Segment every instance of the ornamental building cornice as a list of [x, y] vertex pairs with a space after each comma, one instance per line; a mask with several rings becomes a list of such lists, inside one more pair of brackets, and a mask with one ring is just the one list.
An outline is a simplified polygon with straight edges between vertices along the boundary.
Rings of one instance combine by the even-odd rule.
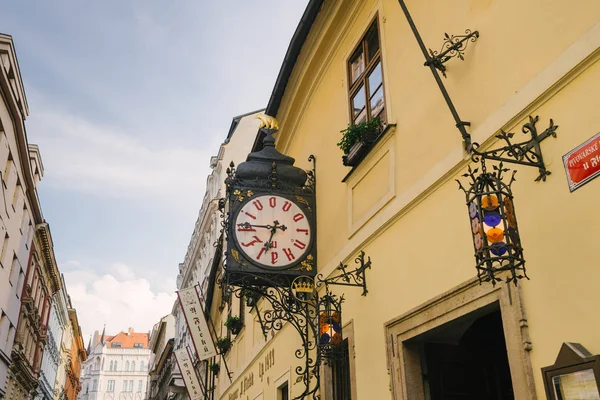
[[50, 280], [51, 286], [51, 293], [53, 294], [59, 291], [61, 287], [61, 281], [59, 272], [54, 253], [52, 237], [48, 223], [44, 222], [36, 226], [36, 233], [41, 247], [40, 251], [42, 256], [44, 266]]

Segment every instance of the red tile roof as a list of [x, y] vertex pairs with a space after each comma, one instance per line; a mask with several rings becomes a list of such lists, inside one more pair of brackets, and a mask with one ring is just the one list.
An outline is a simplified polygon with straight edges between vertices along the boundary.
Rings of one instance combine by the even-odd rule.
[[110, 347], [114, 347], [113, 344], [116, 343], [120, 343], [120, 348], [135, 348], [135, 344], [142, 343], [142, 348], [147, 349], [148, 347], [148, 342], [149, 338], [147, 333], [138, 333], [130, 331], [131, 332], [121, 332], [115, 336], [111, 337], [106, 335], [105, 343], [110, 343]]

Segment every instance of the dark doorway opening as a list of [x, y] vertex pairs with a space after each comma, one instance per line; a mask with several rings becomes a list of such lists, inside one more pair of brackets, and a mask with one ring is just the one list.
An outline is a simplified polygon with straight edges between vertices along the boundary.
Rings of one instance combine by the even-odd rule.
[[424, 386], [426, 399], [435, 400], [514, 400], [514, 397], [500, 310], [482, 310], [451, 322], [419, 337]]

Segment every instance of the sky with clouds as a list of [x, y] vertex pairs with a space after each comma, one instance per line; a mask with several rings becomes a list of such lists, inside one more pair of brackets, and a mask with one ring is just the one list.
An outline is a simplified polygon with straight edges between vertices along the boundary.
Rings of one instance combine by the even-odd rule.
[[210, 156], [216, 154], [234, 116], [265, 107], [290, 40], [308, 0], [171, 0], [113, 0], [91, 1], [69, 0], [6, 0], [1, 2], [0, 31], [13, 36], [30, 111], [26, 124], [29, 142], [39, 144], [45, 171], [39, 190], [44, 215], [51, 227], [56, 255], [87, 342], [90, 334], [106, 325], [107, 333], [114, 334], [131, 326], [137, 331], [146, 331], [173, 307], [178, 262], [182, 263], [202, 200]]

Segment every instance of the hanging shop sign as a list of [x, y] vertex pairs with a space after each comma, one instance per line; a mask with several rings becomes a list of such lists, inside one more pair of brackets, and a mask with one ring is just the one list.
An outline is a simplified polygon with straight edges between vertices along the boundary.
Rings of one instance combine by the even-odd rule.
[[190, 400], [200, 400], [204, 398], [204, 394], [202, 393], [200, 383], [195, 371], [190, 353], [187, 347], [180, 348], [174, 352], [178, 366], [184, 381]]
[[563, 156], [563, 161], [565, 168], [570, 191], [572, 192], [585, 184], [600, 175], [600, 132], [588, 140], [575, 148]]
[[178, 296], [192, 341], [197, 352], [199, 360], [204, 360], [216, 356], [217, 352], [208, 326], [206, 317], [203, 310], [200, 299], [195, 286], [178, 291]]

